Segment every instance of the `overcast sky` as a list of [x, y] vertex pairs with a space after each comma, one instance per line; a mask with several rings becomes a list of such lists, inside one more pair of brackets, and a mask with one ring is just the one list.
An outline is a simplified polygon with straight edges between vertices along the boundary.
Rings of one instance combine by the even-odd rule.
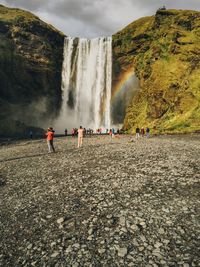
[[131, 22], [141, 17], [155, 14], [156, 10], [160, 7], [164, 5], [168, 8], [185, 9], [196, 10], [200, 11], [200, 0], [0, 0], [0, 3], [10, 7], [16, 7], [28, 10], [39, 16], [43, 20], [49, 23], [66, 34], [75, 37], [86, 37], [90, 38], [100, 36], [108, 36], [113, 34], [118, 31]]

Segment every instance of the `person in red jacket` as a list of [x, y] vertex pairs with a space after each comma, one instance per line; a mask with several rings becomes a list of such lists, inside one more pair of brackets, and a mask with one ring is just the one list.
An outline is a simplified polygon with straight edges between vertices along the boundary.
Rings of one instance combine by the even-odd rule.
[[54, 152], [55, 152], [55, 149], [53, 143], [54, 136], [54, 132], [55, 132], [52, 127], [49, 127], [47, 130], [46, 135], [47, 143], [48, 145], [49, 153]]

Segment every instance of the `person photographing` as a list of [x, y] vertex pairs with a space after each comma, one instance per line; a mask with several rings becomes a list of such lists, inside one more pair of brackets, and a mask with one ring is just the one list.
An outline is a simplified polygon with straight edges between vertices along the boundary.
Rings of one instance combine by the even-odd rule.
[[52, 127], [50, 127], [47, 129], [46, 136], [47, 142], [49, 153], [54, 152], [55, 152], [55, 149], [53, 143], [54, 136], [54, 132], [55, 132]]

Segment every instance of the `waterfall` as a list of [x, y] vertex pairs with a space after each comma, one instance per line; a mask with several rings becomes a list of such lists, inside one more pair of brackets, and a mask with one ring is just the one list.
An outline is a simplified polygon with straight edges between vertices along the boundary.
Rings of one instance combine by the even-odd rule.
[[[62, 120], [58, 119], [60, 122], [64, 120], [65, 125], [59, 125], [63, 128], [68, 127], [79, 127], [80, 124], [84, 127], [96, 129], [101, 127], [110, 129], [111, 123], [111, 102], [112, 68], [112, 38], [108, 37], [91, 39], [91, 40], [82, 38], [78, 39], [76, 38], [66, 37], [64, 43], [64, 56], [62, 74], [62, 83], [63, 99], [61, 113]], [[68, 105], [70, 100], [74, 105]]]
[[64, 39], [64, 47], [67, 49], [64, 49], [64, 58], [62, 70], [62, 82], [63, 100], [63, 107], [66, 112], [66, 104], [68, 101], [68, 92], [70, 80], [71, 68], [71, 60], [73, 49], [73, 38], [69, 37]]
[[110, 126], [107, 128], [110, 129], [111, 123], [111, 98], [112, 80], [112, 38], [110, 38], [112, 37], [108, 38], [108, 43], [111, 44], [107, 46], [106, 59], [106, 99], [105, 116], [105, 125], [106, 125]]

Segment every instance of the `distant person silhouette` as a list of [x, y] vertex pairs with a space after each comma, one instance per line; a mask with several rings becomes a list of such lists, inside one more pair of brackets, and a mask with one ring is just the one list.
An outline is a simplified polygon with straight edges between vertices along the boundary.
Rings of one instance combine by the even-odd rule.
[[146, 131], [146, 137], [149, 138], [150, 136], [150, 130], [147, 126]]
[[145, 132], [144, 127], [141, 128], [141, 134], [143, 138], [145, 134]]
[[115, 136], [115, 130], [116, 129], [112, 128], [112, 138], [116, 137]]
[[31, 131], [30, 130], [29, 135], [29, 136], [32, 141], [33, 137], [33, 132]]
[[71, 134], [73, 138], [75, 135], [75, 128], [73, 128]]
[[137, 140], [140, 136], [140, 130], [138, 126], [136, 129], [136, 138]]

